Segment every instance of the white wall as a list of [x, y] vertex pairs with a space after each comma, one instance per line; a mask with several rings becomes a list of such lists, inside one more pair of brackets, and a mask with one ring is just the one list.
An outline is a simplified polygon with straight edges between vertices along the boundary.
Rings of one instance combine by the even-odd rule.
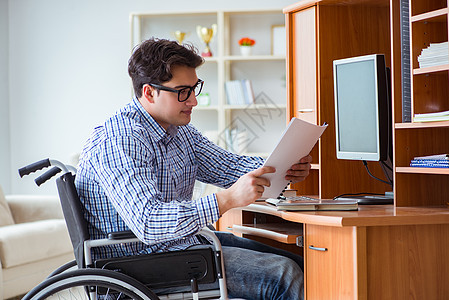
[[[55, 184], [47, 184], [37, 188], [31, 175], [19, 180], [17, 169], [36, 160], [48, 157], [67, 162], [73, 153], [81, 151], [83, 145], [93, 128], [130, 100], [130, 82], [127, 72], [127, 63], [130, 53], [130, 38], [129, 15], [132, 12], [165, 11], [172, 10], [183, 11], [218, 9], [282, 8], [296, 2], [289, 0], [256, 0], [198, 1], [110, 0], [85, 0], [71, 1], [49, 0], [0, 0], [0, 41], [2, 45], [5, 39], [4, 27], [9, 27], [9, 102], [10, 114], [9, 139], [10, 147], [2, 146], [8, 138], [8, 132], [1, 131], [1, 141], [0, 156], [9, 156], [9, 167], [3, 168], [3, 160], [0, 160], [0, 185], [4, 179], [8, 186], [8, 174], [10, 178], [10, 191], [14, 193], [56, 193]], [[0, 78], [6, 74], [3, 68], [4, 58], [8, 53], [0, 52]], [[1, 111], [0, 118], [3, 126], [3, 107], [9, 107], [7, 102], [0, 100]], [[3, 8], [9, 5], [8, 24], [3, 21], [5, 14]], [[0, 99], [8, 95], [8, 89], [0, 87]]]
[[9, 70], [8, 63], [8, 0], [0, 0], [0, 184], [5, 193], [9, 193], [11, 188], [10, 163], [10, 138], [9, 133], [10, 129], [9, 122], [9, 91], [8, 89], [9, 85], [8, 75]]

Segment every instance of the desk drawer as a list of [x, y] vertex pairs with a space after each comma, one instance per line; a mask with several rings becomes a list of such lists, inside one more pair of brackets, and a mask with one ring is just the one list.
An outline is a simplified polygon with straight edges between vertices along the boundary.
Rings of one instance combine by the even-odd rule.
[[353, 242], [353, 235], [355, 231], [353, 227], [337, 227], [314, 225], [305, 224], [305, 243], [304, 247], [305, 257], [306, 299], [333, 299], [334, 295], [340, 295], [342, 299], [354, 299], [354, 258], [355, 256]]

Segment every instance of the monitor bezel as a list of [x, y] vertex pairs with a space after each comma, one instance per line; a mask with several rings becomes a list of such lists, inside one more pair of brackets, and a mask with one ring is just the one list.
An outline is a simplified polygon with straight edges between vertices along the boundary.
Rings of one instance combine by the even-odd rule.
[[[336, 155], [338, 159], [370, 161], [383, 161], [387, 160], [388, 154], [388, 106], [389, 100], [385, 58], [383, 54], [372, 54], [368, 55], [346, 58], [333, 61], [334, 96], [336, 147]], [[338, 105], [338, 97], [337, 82], [338, 84], [337, 66], [350, 63], [362, 62], [365, 61], [372, 61], [374, 65], [375, 79], [375, 96], [377, 104], [375, 114], [376, 112], [376, 152], [366, 152], [358, 151], [354, 152], [341, 150], [340, 147]]]

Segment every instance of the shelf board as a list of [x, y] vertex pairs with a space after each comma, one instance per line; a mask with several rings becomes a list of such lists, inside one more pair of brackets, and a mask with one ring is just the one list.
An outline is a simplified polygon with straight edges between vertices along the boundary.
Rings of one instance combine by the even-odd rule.
[[204, 106], [198, 105], [192, 109], [195, 111], [196, 110], [218, 110], [218, 107], [216, 106]]
[[431, 168], [411, 167], [396, 167], [396, 172], [399, 173], [421, 174], [430, 174], [445, 175], [449, 175], [449, 168]]
[[248, 224], [238, 225], [234, 224], [232, 228], [234, 232], [252, 235], [278, 241], [279, 242], [287, 244], [296, 244], [296, 238], [302, 235], [302, 228], [299, 224], [291, 223], [266, 223], [262, 224]]
[[286, 104], [250, 104], [246, 105], [226, 105], [225, 104], [224, 109], [229, 110], [236, 110], [255, 109], [284, 109], [286, 108]]
[[417, 15], [411, 17], [410, 20], [413, 24], [413, 22], [425, 21], [423, 20], [428, 21], [431, 19], [437, 18], [440, 19], [441, 17], [442, 21], [446, 15], [449, 13], [449, 9], [448, 8], [444, 8], [442, 9], [441, 9], [425, 13]]
[[218, 62], [220, 58], [217, 56], [213, 56], [209, 57], [203, 57], [205, 62], [207, 63], [208, 62]]
[[434, 66], [430, 67], [413, 69], [413, 75], [417, 75], [433, 73], [438, 72], [448, 71], [449, 69], [449, 64], [443, 64], [445, 65]]
[[422, 122], [402, 123], [396, 123], [395, 125], [395, 129], [413, 129], [426, 128], [445, 127], [449, 127], [449, 121], [439, 121], [437, 122]]
[[313, 164], [312, 162], [311, 167], [311, 169], [314, 170], [319, 170], [320, 166], [319, 164]]
[[277, 61], [277, 60], [281, 61], [286, 59], [287, 58], [283, 55], [252, 55], [246, 56], [237, 55], [233, 56], [224, 56], [224, 60], [227, 61]]

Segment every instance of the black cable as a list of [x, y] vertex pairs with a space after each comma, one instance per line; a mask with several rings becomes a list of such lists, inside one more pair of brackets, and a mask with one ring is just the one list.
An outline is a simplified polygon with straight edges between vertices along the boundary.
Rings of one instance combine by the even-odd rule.
[[381, 165], [385, 166], [387, 168], [391, 171], [393, 171], [392, 167], [389, 165], [384, 161], [380, 161]]
[[373, 176], [369, 170], [367, 163], [364, 159], [363, 161], [362, 161], [369, 175], [373, 178], [384, 183], [388, 184], [388, 185], [392, 186], [392, 183], [390, 182], [388, 182], [374, 176], [374, 174]]
[[392, 185], [393, 180], [390, 177], [387, 171], [386, 170], [387, 167], [390, 171], [392, 171], [392, 167], [391, 169], [385, 162], [380, 162], [381, 167], [383, 172], [385, 176]]
[[362, 192], [360, 193], [349, 193], [341, 194], [337, 196], [333, 197], [333, 200], [335, 200], [341, 197], [349, 196], [347, 197], [349, 198], [354, 197], [362, 195], [378, 195], [382, 196], [385, 194], [378, 193]]

